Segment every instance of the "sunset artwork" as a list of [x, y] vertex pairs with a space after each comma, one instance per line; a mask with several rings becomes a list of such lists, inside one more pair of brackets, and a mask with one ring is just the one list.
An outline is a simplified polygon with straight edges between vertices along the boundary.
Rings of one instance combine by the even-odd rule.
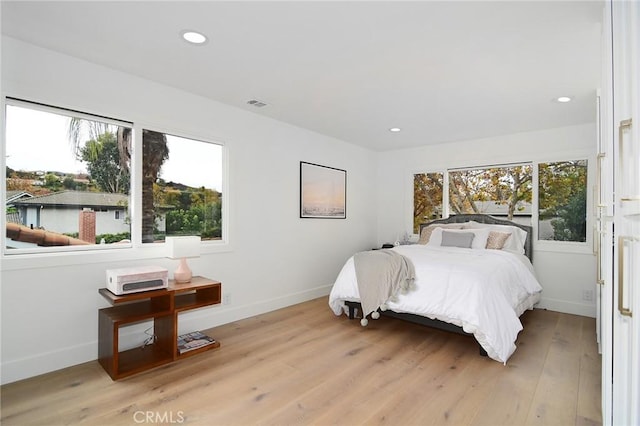
[[339, 169], [304, 162], [300, 162], [300, 181], [301, 201], [300, 218], [346, 218], [346, 171]]

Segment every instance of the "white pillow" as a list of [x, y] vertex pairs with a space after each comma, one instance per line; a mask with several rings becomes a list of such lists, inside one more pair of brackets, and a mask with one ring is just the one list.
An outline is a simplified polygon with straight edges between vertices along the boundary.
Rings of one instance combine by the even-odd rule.
[[452, 223], [448, 224], [444, 224], [433, 224], [423, 227], [421, 231], [419, 239], [417, 244], [423, 244], [423, 245], [427, 244], [430, 238], [431, 234], [434, 229], [438, 227], [450, 229], [462, 229], [462, 223]]
[[474, 221], [465, 222], [463, 229], [483, 229], [494, 230], [496, 231], [510, 233], [511, 235], [505, 242], [501, 250], [513, 252], [519, 254], [525, 254], [525, 245], [527, 234], [525, 230], [515, 226], [492, 224], [485, 224]]
[[[474, 235], [471, 248], [474, 249], [485, 249], [488, 237], [490, 231], [488, 228], [468, 229], [454, 229], [446, 228], [446, 232], [459, 233], [467, 233], [472, 232]], [[442, 240], [442, 233], [445, 228], [440, 227], [436, 227], [431, 234], [431, 238], [427, 244], [427, 246], [441, 246]]]

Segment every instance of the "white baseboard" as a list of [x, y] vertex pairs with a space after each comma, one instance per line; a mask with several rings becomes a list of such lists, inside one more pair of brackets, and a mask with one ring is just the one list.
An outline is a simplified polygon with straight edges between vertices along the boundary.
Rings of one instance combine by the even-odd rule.
[[535, 308], [546, 309], [553, 311], [589, 317], [596, 318], [596, 308], [595, 304], [583, 304], [553, 299], [545, 298], [543, 297]]
[[3, 361], [1, 371], [1, 383], [2, 385], [36, 376], [68, 367], [97, 359], [98, 348], [97, 341], [87, 343], [63, 348], [59, 350], [42, 353], [37, 354], [31, 357], [8, 361]]
[[[332, 285], [327, 285], [246, 305], [235, 306], [231, 305], [219, 305], [210, 309], [203, 309], [198, 311], [181, 314], [179, 325], [180, 329], [193, 330], [204, 330], [289, 306], [328, 295]], [[31, 357], [2, 362], [0, 384], [6, 384], [87, 362], [97, 360], [98, 348], [97, 339], [93, 341], [44, 353], [40, 353]], [[144, 326], [134, 327], [130, 330], [124, 330], [120, 337], [121, 342], [126, 347], [139, 340], [141, 331]]]

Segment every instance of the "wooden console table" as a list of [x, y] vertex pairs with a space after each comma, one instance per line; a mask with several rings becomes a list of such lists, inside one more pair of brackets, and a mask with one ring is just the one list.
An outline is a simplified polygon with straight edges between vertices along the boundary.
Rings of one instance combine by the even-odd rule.
[[[118, 296], [105, 288], [99, 289], [99, 293], [114, 306], [99, 310], [99, 362], [114, 381], [122, 378], [199, 353], [219, 347], [220, 343], [216, 342], [182, 354], [178, 353], [177, 343], [178, 333], [178, 317], [180, 312], [221, 303], [221, 282], [196, 276], [188, 283], [179, 284], [170, 279], [168, 289], [154, 290]], [[120, 328], [146, 320], [153, 320], [153, 325], [155, 340], [153, 344], [119, 352], [119, 336]]]

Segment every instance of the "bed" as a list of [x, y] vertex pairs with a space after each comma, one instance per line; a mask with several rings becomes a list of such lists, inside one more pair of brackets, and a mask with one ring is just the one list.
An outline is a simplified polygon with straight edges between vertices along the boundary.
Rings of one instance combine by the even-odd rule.
[[[539, 302], [542, 288], [536, 278], [532, 264], [532, 227], [486, 215], [464, 214], [421, 224], [419, 244], [403, 245], [388, 249], [357, 253], [345, 262], [330, 292], [329, 305], [335, 315], [346, 315], [354, 319], [359, 312], [362, 325], [366, 326], [369, 318], [377, 319], [380, 315], [395, 317], [430, 326], [474, 336], [481, 348], [481, 353], [504, 364], [516, 349], [515, 341], [522, 328], [519, 316]], [[391, 270], [365, 274], [363, 269], [378, 265], [387, 257], [396, 262]]]

